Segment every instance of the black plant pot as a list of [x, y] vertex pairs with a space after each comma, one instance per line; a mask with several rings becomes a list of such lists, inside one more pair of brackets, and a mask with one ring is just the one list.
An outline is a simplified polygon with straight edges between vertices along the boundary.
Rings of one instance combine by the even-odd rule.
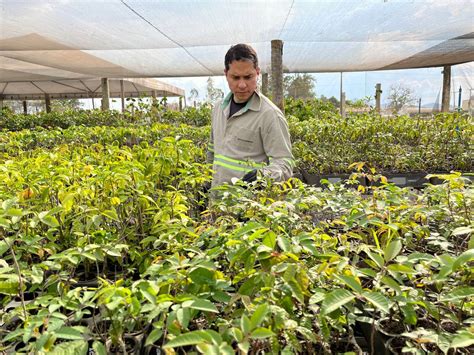
[[143, 335], [124, 334], [122, 338], [124, 343], [125, 349], [121, 346], [113, 343], [110, 339], [106, 341], [107, 354], [141, 354]]
[[[346, 183], [350, 178], [351, 174], [326, 174], [328, 175], [310, 174], [302, 169], [301, 174], [303, 180], [306, 184], [321, 187], [326, 185], [322, 183], [322, 180], [327, 180], [330, 184], [342, 183]], [[355, 181], [356, 183], [352, 185], [347, 183], [347, 186], [352, 186], [357, 187], [358, 185], [367, 186], [367, 180], [363, 177], [358, 177]]]
[[163, 344], [159, 344], [155, 343], [157, 344], [152, 344], [144, 347], [143, 350], [142, 354], [145, 355], [159, 355], [163, 354], [162, 345]]

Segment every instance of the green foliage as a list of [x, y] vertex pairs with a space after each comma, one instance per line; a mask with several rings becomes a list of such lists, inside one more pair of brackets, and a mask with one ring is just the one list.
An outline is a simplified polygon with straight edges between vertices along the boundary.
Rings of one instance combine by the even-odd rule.
[[[472, 344], [471, 320], [472, 316], [473, 185], [459, 173], [433, 175], [445, 183], [427, 186], [422, 192], [398, 188], [362, 164], [355, 164], [354, 179], [362, 175], [374, 182], [373, 186], [359, 186], [352, 190], [328, 183], [325, 189], [307, 186], [297, 179], [275, 184], [263, 179], [248, 185], [240, 182], [215, 189], [217, 197], [206, 207], [203, 186], [211, 180], [210, 166], [203, 163], [209, 128], [140, 121], [149, 114], [144, 112], [136, 125], [54, 128], [0, 133], [0, 320], [5, 326], [0, 329], [0, 350], [28, 353], [57, 352], [82, 352], [90, 345], [96, 353], [127, 352], [131, 333], [143, 332], [142, 345], [180, 352], [221, 353], [338, 353], [343, 339], [352, 339], [360, 322], [379, 327], [383, 318], [403, 324], [402, 338], [408, 350], [419, 353], [427, 343], [440, 353], [459, 348], [468, 353]], [[300, 122], [290, 118], [296, 139], [319, 142], [311, 130], [321, 126], [341, 129], [340, 139], [349, 134], [348, 123], [361, 121], [349, 116], [345, 126], [335, 118], [325, 120], [322, 113], [319, 123], [312, 117]], [[440, 135], [456, 146], [472, 131], [464, 116], [446, 115], [429, 139]], [[404, 129], [381, 120], [378, 127], [388, 126], [399, 139], [432, 144], [408, 131], [413, 122], [398, 119], [397, 124], [405, 124]], [[433, 126], [420, 121], [421, 133], [428, 135]], [[154, 115], [161, 120], [167, 115], [158, 104]], [[449, 134], [454, 123], [459, 127], [459, 136]], [[454, 329], [441, 328], [442, 321], [450, 321]], [[364, 139], [361, 131], [350, 126], [360, 140]], [[315, 132], [330, 137], [330, 129]], [[348, 342], [343, 351], [354, 350]], [[449, 155], [456, 150], [446, 145]]]
[[448, 172], [452, 170], [468, 172], [473, 170], [470, 147], [474, 131], [471, 116], [456, 114], [439, 114], [428, 119], [399, 116], [389, 118], [370, 113], [362, 114], [351, 114], [344, 118], [336, 114], [320, 115], [315, 118], [306, 118], [311, 116], [306, 107], [298, 108], [301, 113], [289, 117], [294, 156], [297, 160], [298, 167], [311, 173], [325, 174], [330, 173], [345, 173], [352, 172], [348, 168], [353, 162], [364, 161], [381, 173], [396, 172]]
[[315, 95], [314, 91], [314, 87], [316, 80], [311, 74], [303, 73], [305, 74], [296, 74], [284, 75], [283, 81], [284, 91], [284, 96], [288, 98], [299, 99], [312, 99]]
[[389, 90], [388, 96], [389, 106], [394, 114], [398, 114], [403, 107], [409, 104], [414, 102], [413, 93], [411, 89], [407, 87], [400, 85], [392, 85]]

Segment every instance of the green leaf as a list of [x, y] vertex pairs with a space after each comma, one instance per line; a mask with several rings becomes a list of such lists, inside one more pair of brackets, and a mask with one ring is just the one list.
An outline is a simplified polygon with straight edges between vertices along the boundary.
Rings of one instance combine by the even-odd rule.
[[255, 339], [262, 339], [274, 336], [275, 335], [270, 329], [264, 328], [258, 328], [253, 331], [252, 332], [250, 336]]
[[147, 337], [145, 345], [147, 346], [153, 344], [162, 337], [163, 333], [163, 330], [161, 329], [153, 329]]
[[110, 209], [112, 210], [106, 210], [102, 212], [102, 216], [103, 215], [110, 219], [117, 221], [119, 221], [119, 218], [115, 209]]
[[[278, 246], [283, 250], [281, 251], [287, 252], [291, 250], [291, 244], [289, 240], [286, 237], [282, 236], [278, 236], [277, 239]], [[310, 244], [314, 244], [314, 241], [310, 240], [309, 243]]]
[[241, 342], [243, 339], [243, 334], [241, 330], [238, 328], [235, 327], [231, 328], [230, 332], [233, 337], [237, 342]]
[[369, 301], [377, 308], [383, 312], [385, 313], [389, 313], [390, 308], [388, 299], [380, 293], [379, 292], [371, 291], [363, 291], [362, 295]]
[[381, 282], [388, 286], [397, 292], [397, 294], [401, 294], [402, 292], [402, 290], [399, 284], [399, 283], [389, 276], [386, 275], [382, 277]]
[[58, 221], [54, 216], [49, 215], [45, 215], [42, 217], [40, 217], [40, 221], [50, 227], [55, 228], [59, 226], [59, 222]]
[[453, 230], [452, 233], [453, 236], [462, 235], [468, 234], [473, 232], [474, 230], [474, 228], [465, 226], [461, 227], [459, 227]]
[[10, 237], [8, 238], [4, 238], [7, 240], [0, 240], [0, 257], [7, 251], [9, 250], [9, 245], [12, 245], [13, 240], [14, 239]]
[[401, 240], [397, 238], [398, 239], [393, 240], [388, 244], [384, 250], [384, 258], [386, 262], [390, 261], [396, 257], [400, 252], [402, 248], [402, 244]]
[[449, 290], [447, 294], [443, 295], [441, 298], [442, 301], [451, 301], [459, 299], [463, 299], [465, 298], [474, 296], [474, 287], [460, 287], [453, 289]]
[[276, 244], [276, 236], [274, 232], [270, 230], [271, 231], [266, 232], [262, 241], [263, 244], [268, 247], [272, 249], [274, 249], [274, 248]]
[[267, 304], [260, 304], [256, 309], [252, 315], [250, 319], [250, 329], [254, 329], [258, 327], [262, 322], [265, 318], [266, 314], [267, 314], [269, 309]]
[[343, 289], [338, 289], [331, 292], [327, 295], [322, 303], [321, 310], [321, 314], [328, 314], [339, 308], [347, 303], [351, 301], [355, 298], [355, 295], [351, 292], [347, 290]]
[[194, 283], [198, 285], [204, 285], [211, 284], [215, 283], [214, 276], [214, 272], [210, 270], [205, 268], [200, 267], [190, 272], [189, 276]]
[[95, 355], [107, 355], [107, 351], [105, 345], [98, 341], [94, 341], [92, 347], [95, 353]]
[[61, 343], [55, 346], [54, 347], [51, 352], [48, 352], [48, 354], [64, 355], [68, 355], [87, 354], [88, 349], [88, 345], [87, 341], [83, 340], [75, 340], [77, 341], [67, 342]]
[[183, 302], [183, 307], [188, 307], [194, 309], [211, 312], [217, 313], [219, 312], [213, 303], [208, 300], [204, 299], [197, 299], [195, 300]]
[[248, 341], [238, 342], [238, 348], [245, 354], [247, 354], [249, 351], [250, 347], [250, 343]]
[[20, 339], [19, 335], [20, 336], [24, 334], [25, 330], [23, 327], [19, 327], [21, 328], [18, 328], [13, 331], [8, 332], [3, 339], [4, 343], [5, 342], [15, 339], [18, 340]]
[[238, 292], [240, 295], [251, 296], [254, 290], [258, 283], [255, 276], [248, 278], [240, 287], [238, 291]]
[[404, 315], [404, 319], [405, 323], [412, 325], [416, 325], [417, 319], [417, 315], [415, 310], [412, 304], [408, 303], [406, 304], [401, 306], [402, 311]]
[[461, 348], [470, 346], [474, 344], [474, 334], [471, 333], [467, 331], [461, 331], [463, 332], [458, 332], [454, 337], [450, 345], [451, 348]]
[[181, 308], [176, 311], [176, 317], [182, 328], [187, 328], [191, 317], [189, 308]]
[[84, 339], [84, 337], [82, 333], [78, 330], [71, 327], [61, 327], [61, 328], [55, 331], [54, 333], [56, 337], [60, 339], [75, 340], [80, 340]]
[[474, 260], [474, 249], [469, 249], [464, 252], [456, 258], [452, 266], [452, 270], [454, 271], [458, 270], [461, 265], [464, 265], [473, 260]]
[[372, 259], [379, 268], [382, 268], [384, 265], [384, 260], [381, 255], [380, 255], [377, 253], [373, 253], [369, 251], [367, 251], [367, 255]]
[[13, 295], [17, 295], [19, 291], [19, 280], [17, 279], [9, 278], [9, 279], [2, 281], [0, 281], [0, 294]]
[[7, 219], [0, 217], [0, 227], [6, 228], [6, 229], [10, 228], [10, 221]]
[[401, 264], [392, 264], [388, 266], [387, 269], [391, 271], [406, 274], [411, 274], [415, 273], [415, 270], [410, 266], [405, 265]]
[[248, 334], [251, 330], [251, 325], [250, 320], [244, 313], [241, 318], [241, 328], [244, 334]]
[[335, 277], [353, 290], [359, 294], [363, 292], [362, 287], [361, 285], [354, 276], [350, 275], [336, 275]]
[[318, 303], [322, 301], [323, 301], [326, 296], [326, 293], [320, 290], [316, 290], [309, 300], [309, 305], [317, 304]]
[[177, 347], [191, 345], [195, 345], [206, 342], [206, 337], [202, 336], [202, 331], [194, 331], [192, 332], [191, 332], [179, 335], [171, 340], [163, 346], [164, 349]]
[[12, 217], [21, 217], [23, 215], [23, 211], [21, 209], [11, 208], [10, 208], [6, 211], [5, 211], [4, 215]]

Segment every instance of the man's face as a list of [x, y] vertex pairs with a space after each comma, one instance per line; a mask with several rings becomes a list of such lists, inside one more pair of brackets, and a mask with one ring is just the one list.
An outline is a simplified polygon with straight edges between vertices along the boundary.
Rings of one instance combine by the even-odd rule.
[[253, 94], [257, 87], [257, 79], [260, 72], [260, 68], [255, 68], [253, 63], [251, 61], [243, 60], [233, 61], [229, 64], [229, 69], [224, 71], [225, 73], [229, 88], [234, 95], [234, 101], [238, 103], [247, 101]]

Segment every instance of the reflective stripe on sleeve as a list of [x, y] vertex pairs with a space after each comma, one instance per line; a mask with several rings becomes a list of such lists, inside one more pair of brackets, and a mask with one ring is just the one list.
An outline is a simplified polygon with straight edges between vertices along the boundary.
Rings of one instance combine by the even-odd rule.
[[240, 167], [224, 163], [224, 162], [218, 160], [214, 160], [214, 162], [215, 164], [234, 171], [239, 171], [248, 172], [253, 170], [252, 168], [248, 168]]
[[214, 155], [214, 162], [215, 164], [226, 168], [235, 171], [248, 172], [257, 168], [261, 168], [267, 164], [253, 162], [251, 161], [246, 161], [230, 158], [220, 154]]
[[240, 160], [232, 158], [219, 154], [215, 155], [215, 158], [227, 163], [231, 163], [238, 166], [248, 168], [261, 168], [265, 166], [267, 164], [262, 163], [258, 163], [250, 161]]

